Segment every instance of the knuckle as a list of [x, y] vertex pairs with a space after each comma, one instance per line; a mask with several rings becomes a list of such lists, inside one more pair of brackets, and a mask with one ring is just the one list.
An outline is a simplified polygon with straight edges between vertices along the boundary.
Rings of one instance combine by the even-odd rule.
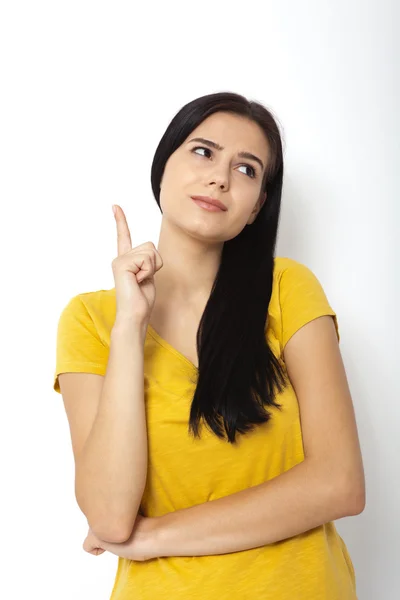
[[145, 243], [144, 246], [152, 250], [155, 249], [155, 246], [153, 242], [151, 241], [149, 241]]

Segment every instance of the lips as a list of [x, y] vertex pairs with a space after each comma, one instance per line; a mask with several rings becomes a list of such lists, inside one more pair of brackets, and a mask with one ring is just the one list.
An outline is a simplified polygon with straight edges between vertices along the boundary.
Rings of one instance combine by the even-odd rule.
[[207, 203], [217, 207], [225, 211], [227, 210], [227, 207], [220, 201], [214, 198], [206, 196], [192, 196], [190, 197], [194, 200], [199, 200]]

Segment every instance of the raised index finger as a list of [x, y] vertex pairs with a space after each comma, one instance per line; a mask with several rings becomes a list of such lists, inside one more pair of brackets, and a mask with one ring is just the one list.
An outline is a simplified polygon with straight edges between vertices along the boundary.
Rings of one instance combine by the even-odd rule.
[[124, 213], [122, 209], [119, 205], [115, 205], [115, 216], [117, 227], [117, 234], [118, 256], [120, 256], [126, 253], [132, 249], [132, 245], [130, 233], [126, 218]]

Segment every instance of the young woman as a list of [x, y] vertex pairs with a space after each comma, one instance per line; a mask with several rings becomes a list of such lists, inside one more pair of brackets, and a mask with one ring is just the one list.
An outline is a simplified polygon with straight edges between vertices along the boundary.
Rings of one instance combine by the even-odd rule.
[[151, 171], [152, 190], [163, 217], [158, 245], [148, 242], [132, 248], [130, 232], [121, 206], [115, 207], [119, 254], [112, 262], [115, 288], [78, 294], [65, 306], [59, 321], [54, 389], [62, 395], [69, 423], [76, 470], [75, 489], [77, 501], [90, 526], [83, 548], [94, 555], [108, 550], [119, 557], [111, 600], [198, 599], [259, 600], [269, 598], [297, 600], [354, 600], [356, 596], [355, 572], [348, 552], [332, 521], [363, 512], [365, 501], [364, 473], [353, 406], [339, 347], [338, 319], [313, 271], [294, 259], [274, 256], [279, 221], [283, 175], [282, 143], [276, 120], [266, 108], [235, 93], [217, 93], [198, 98], [183, 107], [171, 121], [156, 150]]

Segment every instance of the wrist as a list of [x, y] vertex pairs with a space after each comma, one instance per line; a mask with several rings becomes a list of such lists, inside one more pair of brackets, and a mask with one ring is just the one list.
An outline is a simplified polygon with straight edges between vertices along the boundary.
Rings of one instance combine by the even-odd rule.
[[111, 339], [123, 339], [129, 338], [130, 340], [137, 339], [141, 341], [145, 340], [147, 328], [147, 322], [139, 322], [135, 320], [126, 318], [122, 318], [117, 316], [114, 322], [111, 332]]
[[172, 556], [171, 551], [171, 547], [173, 528], [172, 530], [171, 524], [173, 520], [173, 513], [169, 513], [151, 520], [155, 521], [152, 524], [153, 536], [152, 538], [158, 557], [165, 557]]
[[144, 527], [143, 529], [145, 552], [148, 558], [160, 558], [164, 556], [163, 551], [163, 544], [162, 546], [164, 531], [164, 524], [163, 517], [146, 517], [144, 523], [143, 521]]

